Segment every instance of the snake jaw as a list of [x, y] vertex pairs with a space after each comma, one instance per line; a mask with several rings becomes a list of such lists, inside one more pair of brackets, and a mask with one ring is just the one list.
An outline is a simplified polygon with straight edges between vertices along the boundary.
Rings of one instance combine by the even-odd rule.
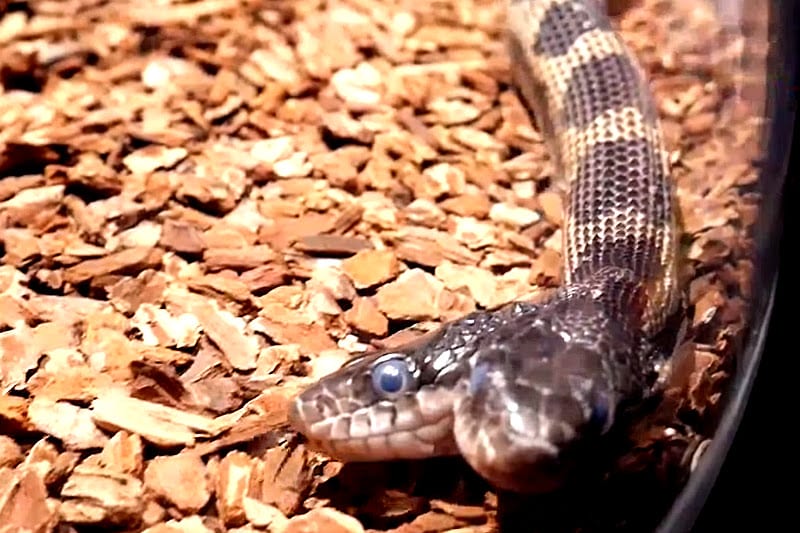
[[548, 428], [554, 427], [555, 421], [540, 420], [535, 429], [524, 420], [532, 413], [510, 411], [496, 414], [490, 424], [467, 414], [477, 408], [473, 398], [467, 397], [457, 404], [454, 422], [454, 433], [460, 453], [474, 470], [497, 489], [528, 493], [549, 492], [561, 486], [567, 476], [569, 468], [560, 455], [560, 446], [554, 442]]
[[[508, 388], [497, 387], [499, 379], [490, 379], [494, 384], [465, 395], [456, 405], [453, 430], [460, 453], [475, 471], [497, 488], [516, 492], [533, 493], [549, 492], [561, 486], [567, 479], [572, 466], [564, 452], [579, 435], [579, 428], [567, 419], [571, 416], [583, 418], [583, 407], [573, 398], [565, 396], [543, 395], [533, 390], [524, 400], [508, 393]], [[499, 373], [489, 377], [499, 378]]]

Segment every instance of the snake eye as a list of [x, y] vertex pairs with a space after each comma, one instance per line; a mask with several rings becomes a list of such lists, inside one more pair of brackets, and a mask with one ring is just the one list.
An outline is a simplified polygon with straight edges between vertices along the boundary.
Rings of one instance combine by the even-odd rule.
[[377, 364], [372, 371], [372, 381], [375, 392], [381, 395], [391, 397], [407, 391], [411, 385], [413, 380], [407, 365], [404, 361], [397, 359], [390, 359]]
[[481, 388], [482, 388], [488, 376], [488, 365], [485, 363], [479, 363], [474, 368], [470, 377], [469, 388], [470, 394], [474, 394]]
[[610, 409], [608, 401], [604, 396], [598, 398], [593, 402], [590, 420], [589, 419], [589, 424], [595, 427], [605, 430], [609, 420]]

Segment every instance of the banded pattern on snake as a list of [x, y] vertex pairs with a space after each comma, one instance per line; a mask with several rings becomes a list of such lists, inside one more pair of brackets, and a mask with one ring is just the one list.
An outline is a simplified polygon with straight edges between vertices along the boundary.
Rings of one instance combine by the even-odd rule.
[[559, 170], [569, 185], [564, 227], [565, 283], [552, 297], [540, 304], [517, 302], [495, 310], [473, 313], [403, 347], [356, 357], [300, 394], [290, 408], [290, 422], [317, 448], [344, 461], [368, 461], [459, 454], [481, 475], [499, 489], [540, 493], [560, 486], [577, 463], [575, 449], [608, 431], [615, 423], [620, 406], [651, 394], [657, 362], [649, 342], [677, 307], [680, 291], [677, 275], [677, 230], [668, 160], [653, 99], [636, 58], [613, 29], [598, 0], [509, 0], [507, 6], [508, 40], [514, 83], [549, 141]]

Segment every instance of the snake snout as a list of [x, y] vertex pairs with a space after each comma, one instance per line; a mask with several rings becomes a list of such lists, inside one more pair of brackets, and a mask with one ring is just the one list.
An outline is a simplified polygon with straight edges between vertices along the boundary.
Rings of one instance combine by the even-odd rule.
[[339, 460], [356, 462], [401, 459], [416, 459], [439, 455], [453, 455], [456, 451], [452, 436], [452, 415], [453, 393], [450, 389], [430, 387], [388, 392], [382, 389], [392, 389], [399, 382], [393, 369], [384, 373], [360, 372], [358, 366], [352, 365], [345, 370], [350, 373], [323, 379], [306, 389], [288, 405], [288, 421], [293, 428], [305, 437], [309, 446]]
[[541, 429], [522, 433], [517, 432], [508, 425], [493, 428], [481, 427], [479, 422], [465, 420], [457, 415], [455, 422], [456, 441], [461, 453], [470, 466], [490, 483], [499, 489], [527, 493], [540, 493], [553, 491], [565, 483], [572, 468], [571, 462], [562, 455], [562, 429], [552, 429], [558, 425], [558, 421], [544, 421]]
[[[584, 437], [584, 431], [594, 414], [580, 398], [567, 392], [531, 386], [512, 385], [500, 377], [500, 370], [479, 366], [469, 382], [469, 391], [455, 408], [454, 433], [460, 452], [475, 471], [497, 488], [516, 492], [533, 493], [549, 492], [557, 489], [567, 482], [575, 466], [571, 452], [573, 445]], [[605, 414], [600, 409], [597, 416]]]

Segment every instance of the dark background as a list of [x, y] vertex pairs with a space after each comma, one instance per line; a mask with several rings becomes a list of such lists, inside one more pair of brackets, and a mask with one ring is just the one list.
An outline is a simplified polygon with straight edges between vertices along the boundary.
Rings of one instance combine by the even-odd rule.
[[[800, 330], [800, 309], [795, 278], [800, 274], [797, 256], [800, 245], [797, 226], [797, 214], [800, 209], [796, 177], [800, 172], [796, 141], [790, 178], [784, 196], [784, 230], [781, 242], [781, 263], [773, 317], [759, 371], [742, 423], [710, 497], [693, 530], [698, 533], [744, 529], [767, 531], [796, 522], [800, 504], [797, 498], [798, 467], [800, 451], [797, 438], [800, 421], [800, 384], [797, 366], [800, 350], [797, 334]], [[800, 134], [795, 127], [795, 140]]]
[[[800, 384], [797, 361], [800, 357], [800, 293], [795, 279], [800, 275], [800, 233], [798, 229], [800, 158], [800, 129], [797, 118], [799, 73], [797, 60], [800, 43], [800, 11], [793, 0], [781, 3], [781, 17], [774, 22], [773, 33], [781, 57], [775, 62], [768, 81], [772, 96], [777, 100], [775, 120], [783, 131], [772, 144], [778, 158], [782, 155], [789, 158], [783, 191], [773, 208], [782, 210], [783, 227], [782, 236], [767, 243], [773, 249], [779, 245], [779, 271], [777, 293], [768, 335], [758, 375], [743, 419], [731, 449], [712, 492], [692, 531], [698, 533], [735, 530], [784, 531], [796, 528], [796, 517], [800, 509], [797, 484], [800, 449], [797, 436], [800, 423]], [[765, 179], [781, 179], [780, 170], [776, 168], [772, 176], [766, 174]]]

